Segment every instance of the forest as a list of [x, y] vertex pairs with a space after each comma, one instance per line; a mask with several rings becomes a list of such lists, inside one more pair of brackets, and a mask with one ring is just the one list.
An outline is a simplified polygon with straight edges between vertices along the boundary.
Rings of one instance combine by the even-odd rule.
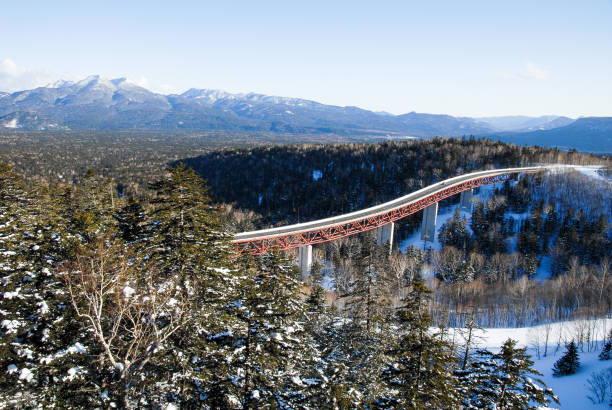
[[342, 312], [328, 307], [322, 286], [305, 289], [292, 262], [278, 252], [260, 257], [233, 258], [228, 236], [222, 229], [222, 209], [210, 203], [201, 178], [181, 164], [150, 185], [154, 194], [149, 202], [117, 196], [114, 182], [88, 171], [79, 184], [29, 185], [5, 163], [0, 168], [0, 273], [0, 400], [8, 407], [33, 408], [49, 406], [67, 408], [160, 408], [167, 406], [194, 408], [442, 408], [525, 407], [559, 401], [540, 379], [528, 355], [509, 338], [498, 354], [448, 342], [443, 329], [431, 331], [432, 320], [424, 306], [431, 294], [419, 276], [411, 278], [398, 309], [391, 309], [380, 283], [373, 280], [383, 273], [377, 266], [379, 247], [365, 246], [356, 260], [363, 273]]
[[[199, 166], [186, 160], [165, 169], [162, 162], [176, 161], [180, 151], [150, 153], [160, 168], [143, 172], [134, 153], [115, 157], [101, 173], [89, 166], [101, 151], [91, 142], [66, 148], [66, 156], [53, 158], [54, 172], [33, 167], [21, 172], [35, 152], [61, 150], [61, 145], [23, 143], [10, 163], [0, 163], [0, 401], [8, 407], [173, 408], [535, 408], [558, 401], [541, 380], [526, 350], [508, 339], [496, 353], [481, 349], [472, 337], [449, 338], [449, 327], [460, 326], [470, 331], [481, 326], [522, 326], [574, 318], [600, 317], [610, 312], [610, 193], [579, 173], [528, 177], [497, 187], [493, 196], [475, 204], [468, 221], [458, 213], [439, 229], [440, 249], [409, 247], [403, 252], [377, 245], [372, 234], [359, 235], [316, 247], [313, 275], [303, 282], [290, 252], [236, 258], [229, 240], [234, 231], [366, 206], [467, 170], [543, 162], [558, 162], [608, 165], [607, 158], [533, 147], [520, 147], [489, 141], [435, 139], [401, 143], [280, 146], [223, 149], [198, 145], [207, 159], [225, 158]], [[312, 191], [299, 206], [277, 197], [285, 187], [289, 196], [306, 175], [320, 183], [331, 209], [322, 209], [321, 196]], [[593, 349], [593, 329], [584, 329], [575, 339], [578, 349]], [[418, 214], [399, 227], [398, 241], [409, 236], [418, 223]], [[535, 277], [541, 261], [548, 260], [553, 274], [546, 278]], [[243, 199], [240, 194], [244, 184], [260, 193]], [[75, 169], [70, 178], [58, 178], [55, 169]], [[130, 145], [115, 139], [118, 153]], [[401, 183], [399, 188], [385, 181], [386, 175]], [[231, 182], [223, 192], [221, 179]], [[222, 170], [207, 176], [205, 169]], [[441, 205], [453, 206], [453, 198]]]

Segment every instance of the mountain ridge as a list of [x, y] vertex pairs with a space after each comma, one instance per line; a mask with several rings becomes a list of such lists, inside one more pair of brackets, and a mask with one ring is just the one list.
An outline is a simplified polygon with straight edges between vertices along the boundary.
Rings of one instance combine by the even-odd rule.
[[[106, 79], [98, 75], [93, 75], [79, 81], [59, 81], [47, 86], [10, 93], [0, 92], [0, 129], [45, 130], [117, 130], [257, 132], [293, 134], [333, 134], [341, 136], [357, 135], [379, 137], [458, 137], [470, 135], [497, 138], [511, 142], [589, 149], [603, 145], [603, 152], [612, 151], [608, 127], [585, 130], [590, 135], [588, 143], [579, 140], [580, 126], [589, 127], [590, 122], [578, 121], [567, 117], [551, 115], [538, 117], [514, 116], [474, 118], [412, 112], [398, 115], [371, 111], [357, 107], [329, 105], [306, 99], [265, 95], [257, 93], [231, 93], [221, 90], [192, 88], [180, 94], [162, 94], [153, 92], [124, 78]], [[575, 140], [552, 138], [547, 131], [560, 129]], [[563, 129], [577, 122], [577, 126]]]

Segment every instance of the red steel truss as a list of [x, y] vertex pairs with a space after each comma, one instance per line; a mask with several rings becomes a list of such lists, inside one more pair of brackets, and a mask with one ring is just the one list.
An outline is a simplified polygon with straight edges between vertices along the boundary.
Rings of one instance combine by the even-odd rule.
[[322, 243], [374, 229], [398, 220], [417, 212], [441, 200], [467, 190], [484, 185], [505, 181], [511, 178], [511, 174], [499, 174], [499, 175], [480, 177], [451, 186], [408, 204], [354, 221], [324, 227], [306, 231], [286, 233], [280, 235], [244, 240], [232, 240], [238, 255], [247, 254], [264, 254], [272, 249], [285, 250], [298, 247]]

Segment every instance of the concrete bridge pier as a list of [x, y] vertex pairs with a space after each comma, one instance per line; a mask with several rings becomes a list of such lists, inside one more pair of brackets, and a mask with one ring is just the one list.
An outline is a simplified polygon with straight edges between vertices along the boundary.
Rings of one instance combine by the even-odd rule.
[[435, 239], [436, 225], [438, 208], [438, 204], [437, 202], [424, 209], [423, 214], [423, 218], [421, 228], [421, 239], [427, 241], [432, 241]]
[[381, 246], [382, 245], [389, 244], [389, 253], [393, 245], [394, 222], [390, 223], [377, 228], [377, 245]]
[[460, 194], [460, 209], [470, 212], [471, 212], [472, 208], [473, 193], [473, 189], [468, 189], [470, 190], [462, 191]]
[[312, 245], [303, 246], [298, 248], [299, 256], [299, 265], [302, 277], [304, 279], [310, 276], [312, 267]]

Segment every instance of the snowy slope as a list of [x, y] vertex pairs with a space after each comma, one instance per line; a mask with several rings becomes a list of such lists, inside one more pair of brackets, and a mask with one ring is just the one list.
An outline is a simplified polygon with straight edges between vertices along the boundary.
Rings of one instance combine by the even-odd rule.
[[[598, 357], [606, 334], [612, 327], [612, 318], [587, 321], [587, 320], [554, 323], [547, 326], [543, 325], [523, 328], [491, 329], [485, 329], [481, 335], [484, 339], [478, 347], [485, 347], [496, 352], [509, 337], [518, 341], [518, 347], [528, 347], [528, 351], [535, 363], [535, 367], [543, 374], [542, 380], [551, 388], [561, 401], [560, 409], [600, 409], [609, 408], [608, 404], [594, 405], [587, 397], [588, 391], [587, 380], [592, 373], [612, 367], [612, 361], [599, 361]], [[573, 375], [553, 378], [552, 371], [553, 364], [565, 353], [565, 343], [577, 338], [577, 334], [591, 328], [596, 342], [591, 344], [590, 351], [585, 342], [579, 350], [581, 367], [577, 373]], [[549, 335], [548, 350], [548, 356], [543, 358], [544, 350], [544, 340], [547, 330]], [[540, 359], [538, 359], [535, 345], [539, 345]], [[460, 337], [456, 336], [456, 342], [461, 342]]]

